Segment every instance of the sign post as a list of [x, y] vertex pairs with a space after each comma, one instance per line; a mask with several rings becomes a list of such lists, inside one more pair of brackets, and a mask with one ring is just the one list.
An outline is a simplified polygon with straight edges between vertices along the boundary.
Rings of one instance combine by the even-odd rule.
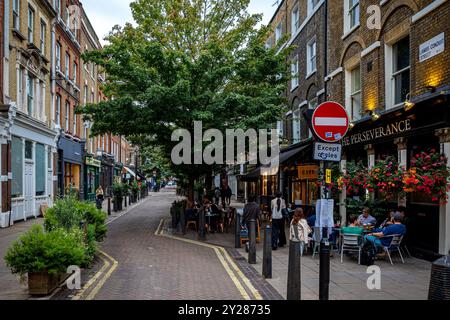
[[[322, 238], [320, 246], [319, 279], [319, 300], [329, 300], [330, 265], [330, 248], [328, 232], [328, 228], [331, 228], [333, 223], [332, 215], [333, 209], [333, 202], [328, 187], [332, 180], [332, 171], [327, 167], [329, 162], [339, 162], [341, 159], [342, 146], [339, 142], [344, 138], [348, 131], [349, 125], [349, 119], [345, 108], [341, 105], [335, 102], [325, 102], [318, 107], [312, 115], [311, 122], [311, 126], [315, 134], [322, 142], [315, 143], [314, 148], [314, 159], [320, 161], [320, 172], [321, 188], [319, 201], [322, 206], [325, 202], [327, 205], [327, 210], [321, 210], [321, 215], [316, 221], [316, 226], [322, 227]], [[329, 216], [331, 211], [331, 216], [326, 219], [321, 216], [325, 213]]]

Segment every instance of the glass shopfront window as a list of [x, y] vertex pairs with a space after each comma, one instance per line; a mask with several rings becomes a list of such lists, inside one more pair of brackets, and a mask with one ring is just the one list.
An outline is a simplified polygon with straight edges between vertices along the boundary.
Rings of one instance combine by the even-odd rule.
[[36, 144], [35, 151], [36, 158], [35, 163], [36, 192], [36, 196], [41, 196], [45, 194], [46, 173], [45, 158], [46, 156], [45, 149], [44, 145], [40, 144]]
[[11, 154], [11, 159], [12, 181], [11, 179], [12, 184], [12, 188], [11, 192], [12, 194], [12, 198], [22, 197], [23, 193], [23, 148], [22, 139], [17, 137], [12, 137]]

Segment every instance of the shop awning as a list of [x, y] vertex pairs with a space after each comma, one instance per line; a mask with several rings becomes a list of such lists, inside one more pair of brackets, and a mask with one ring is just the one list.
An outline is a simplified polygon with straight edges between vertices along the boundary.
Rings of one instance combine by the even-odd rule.
[[310, 146], [310, 144], [306, 144], [286, 151], [282, 151], [280, 154], [279, 159], [279, 163], [282, 164], [288, 161], [299, 154]]
[[125, 169], [131, 176], [136, 177], [136, 176], [135, 172], [130, 169], [131, 168], [125, 167], [124, 166]]

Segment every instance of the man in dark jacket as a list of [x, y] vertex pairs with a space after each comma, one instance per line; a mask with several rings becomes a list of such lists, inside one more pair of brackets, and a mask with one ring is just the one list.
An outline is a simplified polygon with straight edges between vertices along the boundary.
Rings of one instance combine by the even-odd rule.
[[255, 236], [257, 232], [257, 227], [260, 211], [259, 205], [256, 202], [256, 200], [254, 196], [250, 196], [248, 202], [244, 207], [243, 215], [242, 220], [242, 224], [246, 225], [248, 230], [250, 230], [250, 220], [253, 219], [255, 220]]

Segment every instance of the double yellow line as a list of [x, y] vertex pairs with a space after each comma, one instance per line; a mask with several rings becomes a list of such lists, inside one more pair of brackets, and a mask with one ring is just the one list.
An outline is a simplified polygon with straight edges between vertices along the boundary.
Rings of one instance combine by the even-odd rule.
[[[223, 247], [197, 241], [169, 235], [163, 233], [163, 229], [164, 219], [161, 219], [160, 223], [156, 231], [155, 230], [155, 235], [164, 237], [188, 243], [213, 249], [222, 265], [230, 278], [233, 282], [237, 289], [245, 300], [262, 300], [262, 297], [257, 289], [253, 286], [251, 282], [242, 272], [228, 253]], [[246, 291], [245, 286], [247, 289]]]

